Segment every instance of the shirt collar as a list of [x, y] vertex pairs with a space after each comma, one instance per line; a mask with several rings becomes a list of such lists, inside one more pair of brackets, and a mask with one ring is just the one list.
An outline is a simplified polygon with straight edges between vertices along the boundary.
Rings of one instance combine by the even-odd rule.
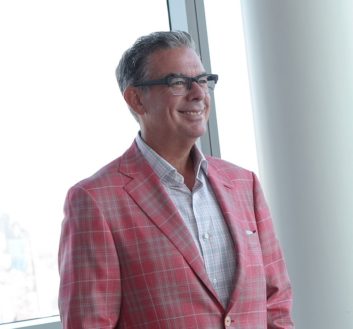
[[[182, 183], [184, 180], [181, 174], [179, 174], [175, 168], [168, 162], [158, 154], [150, 147], [146, 144], [139, 133], [135, 139], [137, 144], [138, 148], [147, 161], [158, 176], [162, 181], [169, 180], [171, 179]], [[205, 157], [201, 151], [195, 143], [192, 149], [192, 155], [194, 162], [194, 169], [196, 174], [196, 178], [199, 179], [203, 172], [207, 175], [208, 163]]]

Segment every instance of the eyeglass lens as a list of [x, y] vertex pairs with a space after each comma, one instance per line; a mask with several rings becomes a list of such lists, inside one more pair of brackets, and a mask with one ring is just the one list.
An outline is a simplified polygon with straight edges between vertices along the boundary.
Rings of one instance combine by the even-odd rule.
[[209, 92], [209, 89], [213, 90], [215, 86], [215, 80], [211, 77], [207, 75], [195, 78], [183, 77], [172, 77], [169, 81], [169, 85], [173, 94], [176, 95], [184, 95], [190, 90], [192, 86], [192, 82], [196, 82], [204, 91]]

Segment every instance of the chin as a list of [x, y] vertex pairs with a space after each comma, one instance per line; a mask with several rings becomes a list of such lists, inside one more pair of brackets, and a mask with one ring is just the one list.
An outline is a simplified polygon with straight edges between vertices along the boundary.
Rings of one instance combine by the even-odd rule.
[[193, 139], [196, 140], [204, 135], [206, 131], [207, 130], [206, 125], [195, 125], [191, 126], [185, 127], [184, 128], [181, 132], [183, 136], [189, 139]]
[[201, 138], [205, 133], [206, 131], [206, 129], [202, 129], [204, 130], [196, 130], [198, 131], [194, 130], [191, 134], [191, 137], [195, 139]]

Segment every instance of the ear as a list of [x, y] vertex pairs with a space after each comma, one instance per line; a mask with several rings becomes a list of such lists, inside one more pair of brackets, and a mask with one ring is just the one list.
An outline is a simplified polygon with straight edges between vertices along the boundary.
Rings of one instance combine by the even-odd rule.
[[143, 115], [145, 112], [141, 97], [143, 92], [139, 89], [135, 87], [130, 86], [125, 89], [123, 96], [126, 102], [131, 109], [138, 115]]

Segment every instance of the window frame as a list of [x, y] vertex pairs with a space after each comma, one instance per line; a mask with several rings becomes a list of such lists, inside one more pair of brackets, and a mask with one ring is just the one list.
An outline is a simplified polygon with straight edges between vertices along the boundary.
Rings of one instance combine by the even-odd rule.
[[[212, 73], [210, 55], [207, 32], [205, 8], [204, 7], [204, 0], [167, 0], [170, 26], [170, 30], [182, 30], [188, 32], [194, 40], [204, 66], [206, 71]], [[211, 94], [211, 106], [213, 110], [210, 113], [207, 130], [205, 134], [200, 138], [199, 143], [204, 154], [219, 157], [221, 156], [217, 122], [215, 98], [214, 93]]]

